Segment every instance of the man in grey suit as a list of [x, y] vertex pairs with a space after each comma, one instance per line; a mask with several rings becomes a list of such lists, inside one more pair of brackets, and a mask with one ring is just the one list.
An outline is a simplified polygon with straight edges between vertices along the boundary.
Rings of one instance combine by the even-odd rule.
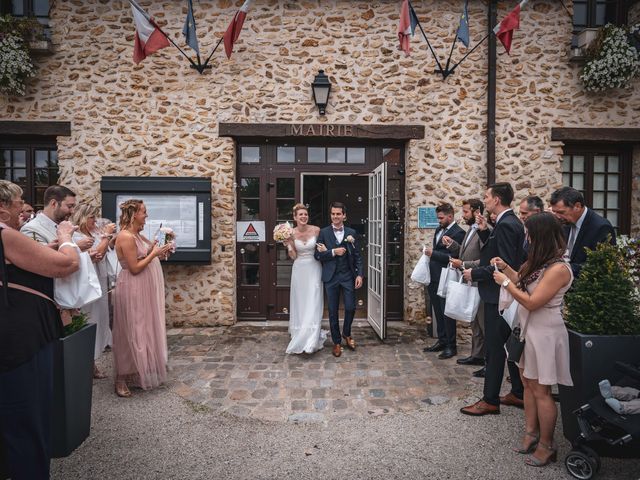
[[[462, 217], [469, 227], [461, 244], [446, 236], [443, 241], [451, 252], [454, 258], [450, 261], [453, 267], [462, 269], [473, 268], [479, 266], [480, 256], [482, 244], [477, 233], [477, 225], [475, 220], [476, 212], [482, 215], [484, 210], [484, 206], [482, 201], [478, 199], [463, 200], [462, 213]], [[456, 360], [459, 365], [477, 365], [484, 366], [485, 349], [484, 348], [484, 317], [483, 306], [482, 301], [476, 317], [471, 323], [472, 335], [472, 347], [470, 356]], [[484, 377], [484, 368], [474, 372], [474, 376], [480, 377]]]

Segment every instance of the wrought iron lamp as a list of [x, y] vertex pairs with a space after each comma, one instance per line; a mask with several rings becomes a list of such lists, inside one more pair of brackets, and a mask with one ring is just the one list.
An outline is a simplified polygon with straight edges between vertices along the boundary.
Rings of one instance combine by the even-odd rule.
[[314, 100], [319, 110], [320, 115], [325, 115], [325, 110], [328, 103], [328, 100], [331, 88], [331, 84], [328, 77], [324, 72], [324, 70], [319, 70], [318, 74], [316, 75], [312, 84], [312, 88], [313, 92]]

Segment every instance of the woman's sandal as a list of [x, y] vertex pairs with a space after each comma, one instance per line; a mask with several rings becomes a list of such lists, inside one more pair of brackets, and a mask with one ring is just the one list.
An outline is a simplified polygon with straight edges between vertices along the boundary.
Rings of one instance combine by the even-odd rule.
[[115, 393], [120, 397], [126, 398], [131, 397], [131, 393], [128, 388], [126, 384], [126, 382], [116, 382], [115, 387]]
[[533, 453], [536, 449], [539, 442], [539, 433], [525, 432], [525, 438], [529, 437], [533, 439], [533, 440], [526, 448], [512, 447], [512, 451], [521, 454], [529, 454]]
[[538, 442], [538, 446], [550, 452], [550, 455], [544, 460], [540, 460], [533, 455], [529, 455], [525, 460], [525, 464], [529, 466], [538, 467], [542, 467], [547, 465], [552, 462], [557, 462], [557, 449], [552, 446], [543, 444], [542, 442]]

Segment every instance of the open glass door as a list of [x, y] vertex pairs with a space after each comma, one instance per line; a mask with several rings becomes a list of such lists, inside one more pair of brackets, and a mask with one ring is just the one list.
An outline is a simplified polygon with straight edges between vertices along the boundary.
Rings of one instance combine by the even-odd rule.
[[368, 240], [367, 318], [370, 324], [383, 341], [386, 335], [385, 300], [386, 281], [385, 277], [386, 251], [385, 253], [386, 235], [386, 173], [387, 165], [384, 161], [369, 175]]

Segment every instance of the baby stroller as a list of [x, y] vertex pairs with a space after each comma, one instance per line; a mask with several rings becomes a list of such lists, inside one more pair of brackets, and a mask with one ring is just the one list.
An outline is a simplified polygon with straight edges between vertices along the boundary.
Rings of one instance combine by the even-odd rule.
[[[640, 414], [632, 415], [624, 415], [616, 413], [605, 402], [602, 396], [598, 395], [573, 412], [577, 418], [580, 434], [577, 439], [569, 439], [572, 443], [572, 449], [565, 458], [565, 465], [570, 475], [577, 479], [586, 480], [593, 478], [600, 468], [600, 456], [623, 458], [640, 458]], [[616, 370], [622, 372], [625, 377], [617, 383], [636, 388], [640, 388], [640, 370], [627, 364], [616, 362]]]

